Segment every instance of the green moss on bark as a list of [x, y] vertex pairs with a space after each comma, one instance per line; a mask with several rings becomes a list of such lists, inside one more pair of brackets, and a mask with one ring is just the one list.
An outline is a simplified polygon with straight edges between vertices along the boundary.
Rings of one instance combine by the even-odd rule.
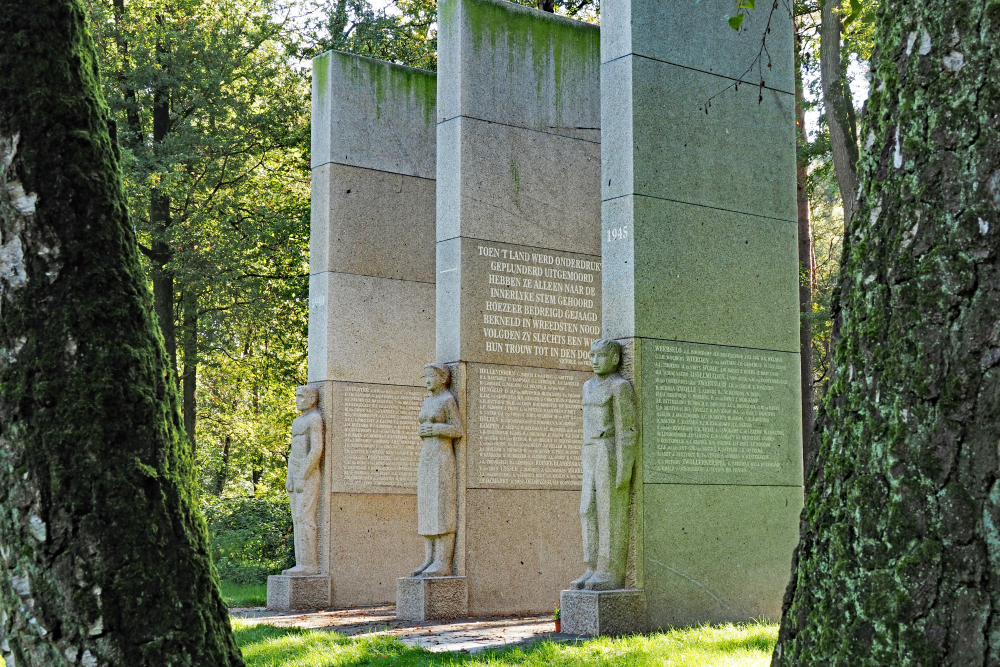
[[209, 558], [205, 525], [195, 509], [189, 447], [181, 429], [175, 393], [125, 204], [116, 145], [109, 135], [109, 112], [100, 94], [96, 58], [79, 0], [0, 0], [0, 650], [17, 665], [242, 665]]
[[879, 8], [873, 81], [862, 134], [860, 203], [844, 250], [839, 301], [843, 323], [834, 361], [835, 375], [812, 437], [818, 460], [809, 478], [801, 531], [773, 665], [1000, 665], [1000, 564], [998, 445], [1000, 441], [1000, 144], [1000, 42], [1000, 4], [994, 0], [886, 0]]

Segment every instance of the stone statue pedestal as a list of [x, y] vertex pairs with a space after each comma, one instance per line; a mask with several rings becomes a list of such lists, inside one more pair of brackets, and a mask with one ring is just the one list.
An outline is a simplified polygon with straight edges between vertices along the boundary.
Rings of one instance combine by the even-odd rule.
[[267, 582], [267, 608], [271, 610], [316, 610], [329, 608], [333, 605], [332, 582], [331, 577], [327, 575], [270, 575]]
[[468, 591], [466, 576], [449, 576], [447, 577], [410, 577], [397, 579], [396, 618], [402, 620], [415, 620], [419, 621], [437, 619], [463, 618], [468, 616]]
[[645, 630], [645, 611], [646, 603], [644, 590], [636, 589], [618, 589], [602, 591], [580, 590], [563, 590], [560, 594], [560, 611], [562, 632], [569, 634], [592, 636], [604, 635], [615, 636], [641, 632]]

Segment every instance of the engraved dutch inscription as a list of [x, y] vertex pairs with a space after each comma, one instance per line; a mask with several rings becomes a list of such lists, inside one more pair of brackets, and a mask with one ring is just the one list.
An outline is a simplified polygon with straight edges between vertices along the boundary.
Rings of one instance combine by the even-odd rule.
[[586, 375], [545, 369], [524, 369], [499, 366], [481, 366], [476, 371], [475, 380], [479, 399], [475, 419], [478, 438], [472, 460], [472, 483], [480, 488], [542, 488], [575, 489], [581, 485], [579, 433], [582, 425], [580, 394]]
[[345, 428], [343, 458], [344, 482], [359, 489], [378, 487], [395, 487], [415, 492], [417, 487], [417, 469], [421, 448], [421, 440], [414, 425], [419, 417], [424, 391], [418, 388], [384, 385], [346, 385], [344, 392], [344, 418]]
[[473, 275], [485, 284], [477, 286], [476, 293], [480, 294], [478, 327], [480, 351], [491, 359], [519, 365], [537, 365], [573, 369], [589, 369], [589, 347], [594, 340], [600, 337], [601, 261], [573, 255], [501, 245], [477, 244], [472, 249]]
[[789, 367], [793, 355], [762, 351], [673, 343], [657, 343], [652, 346], [652, 364], [654, 368], [655, 418], [652, 447], [646, 450], [652, 455], [645, 465], [650, 472], [667, 474], [707, 472], [727, 475], [756, 472], [776, 471], [782, 467], [788, 452], [782, 446], [790, 436], [786, 421], [780, 413], [789, 393], [789, 383], [797, 378]]

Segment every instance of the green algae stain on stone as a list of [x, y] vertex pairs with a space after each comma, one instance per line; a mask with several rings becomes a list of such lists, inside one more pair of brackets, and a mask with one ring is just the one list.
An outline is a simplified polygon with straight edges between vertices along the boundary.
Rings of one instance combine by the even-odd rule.
[[314, 58], [312, 62], [313, 90], [316, 97], [314, 104], [317, 110], [323, 107], [325, 103], [325, 96], [328, 85], [328, 80], [329, 60], [332, 52], [326, 52]]
[[[493, 90], [506, 90], [508, 94], [516, 94], [516, 80], [530, 71], [534, 77], [534, 90], [538, 107], [537, 125], [563, 125], [563, 100], [575, 99], [599, 77], [599, 27], [500, 0], [451, 0], [442, 4], [442, 23], [456, 19], [455, 3], [462, 1], [462, 19], [471, 32], [472, 61], [488, 60], [492, 64]], [[497, 62], [504, 57], [508, 62]]]
[[[435, 122], [436, 96], [436, 73], [357, 55], [331, 51], [323, 57], [332, 55], [338, 59], [343, 73], [343, 80], [348, 81], [352, 87], [371, 95], [375, 110], [376, 122], [381, 121], [383, 116], [397, 109], [404, 109], [410, 113], [417, 111], [423, 117], [426, 127]], [[325, 75], [322, 84], [326, 88]]]

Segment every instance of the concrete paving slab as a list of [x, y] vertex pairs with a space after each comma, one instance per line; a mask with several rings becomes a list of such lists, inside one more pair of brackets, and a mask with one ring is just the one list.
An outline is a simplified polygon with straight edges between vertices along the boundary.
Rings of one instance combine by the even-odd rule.
[[459, 619], [444, 621], [405, 621], [396, 619], [394, 605], [373, 606], [326, 610], [317, 612], [271, 611], [262, 607], [230, 609], [231, 616], [242, 620], [282, 627], [293, 627], [337, 632], [346, 636], [387, 635], [394, 636], [406, 645], [420, 647], [433, 652], [459, 652], [478, 653], [488, 649], [500, 649], [513, 646], [527, 646], [538, 641], [548, 640], [565, 642], [586, 639], [579, 636], [555, 632], [554, 623], [549, 615]]

